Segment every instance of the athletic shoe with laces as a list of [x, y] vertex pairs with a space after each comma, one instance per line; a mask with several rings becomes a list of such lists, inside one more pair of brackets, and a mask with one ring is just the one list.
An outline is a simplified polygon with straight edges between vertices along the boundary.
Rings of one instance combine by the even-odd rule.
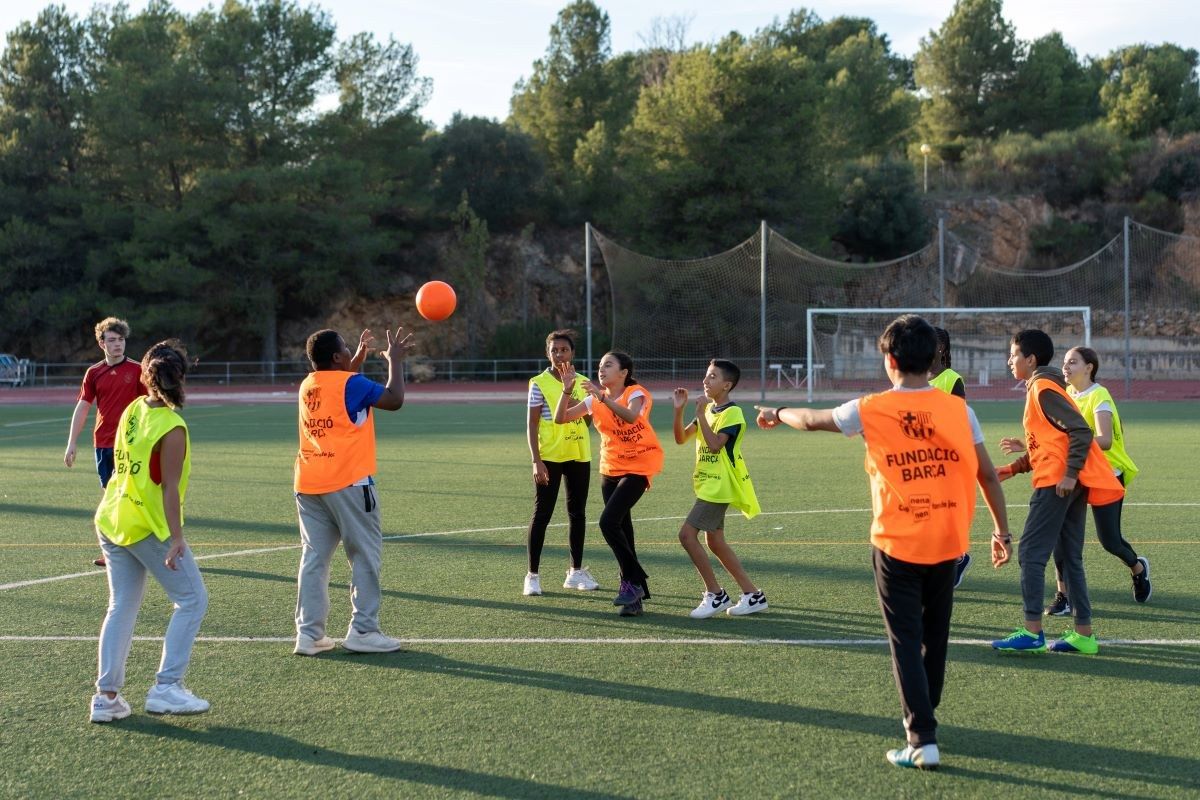
[[1147, 602], [1150, 598], [1152, 590], [1150, 580], [1150, 566], [1148, 560], [1144, 557], [1138, 557], [1137, 561], [1141, 563], [1143, 567], [1143, 572], [1132, 576], [1133, 590], [1133, 595], [1136, 602], [1141, 603]]
[[333, 649], [337, 643], [331, 638], [326, 636], [316, 639], [304, 634], [299, 634], [296, 639], [293, 654], [309, 656], [313, 656]]
[[722, 587], [716, 593], [705, 591], [698, 606], [688, 614], [692, 619], [707, 619], [728, 608], [732, 605], [732, 600]]
[[929, 744], [921, 746], [908, 745], [904, 748], [889, 750], [886, 755], [888, 761], [898, 767], [926, 770], [937, 770], [940, 764], [940, 755], [936, 744]]
[[1098, 653], [1098, 643], [1095, 636], [1087, 636], [1080, 634], [1073, 630], [1066, 630], [1060, 640], [1053, 642], [1048, 649], [1053, 652], [1070, 653], [1075, 653], [1087, 655], [1094, 655]]
[[348, 651], [358, 653], [388, 653], [400, 650], [403, 643], [398, 639], [386, 635], [379, 631], [364, 633], [351, 630], [342, 643], [342, 647]]
[[972, 556], [968, 553], [964, 553], [957, 561], [955, 567], [955, 580], [953, 586], [957, 589], [961, 583], [972, 562]]
[[1073, 612], [1067, 595], [1062, 592], [1056, 592], [1054, 599], [1051, 604], [1045, 607], [1044, 611], [1044, 615], [1049, 616], [1068, 616]]
[[621, 606], [619, 612], [619, 616], [625, 617], [630, 616], [640, 616], [643, 612], [643, 604], [640, 599], [630, 604]]
[[113, 699], [109, 699], [104, 693], [98, 692], [92, 697], [90, 721], [94, 723], [105, 723], [125, 718], [131, 715], [131, 707], [119, 693]]
[[613, 605], [626, 606], [641, 602], [646, 597], [646, 592], [642, 586], [636, 585], [628, 581], [622, 580], [619, 586], [619, 592], [613, 601]]
[[738, 603], [727, 609], [727, 615], [739, 616], [757, 613], [768, 609], [767, 599], [764, 592], [759, 591], [751, 593], [743, 593], [740, 597]]
[[586, 567], [581, 567], [577, 569], [573, 568], [568, 570], [563, 586], [565, 589], [574, 589], [582, 591], [593, 591], [599, 588], [599, 583], [595, 580]]
[[527, 573], [524, 580], [523, 589], [524, 596], [533, 596], [542, 595], [542, 590], [540, 584], [540, 576], [536, 573]]
[[1046, 646], [1044, 632], [1033, 633], [1022, 627], [1017, 629], [1010, 635], [1002, 639], [992, 641], [991, 646], [997, 650], [1009, 652], [1028, 652], [1041, 653], [1046, 651]]
[[159, 714], [177, 714], [181, 715], [205, 713], [210, 709], [210, 702], [198, 697], [180, 683], [176, 682], [169, 684], [157, 684], [149, 690], [146, 700], [145, 709], [148, 713]]

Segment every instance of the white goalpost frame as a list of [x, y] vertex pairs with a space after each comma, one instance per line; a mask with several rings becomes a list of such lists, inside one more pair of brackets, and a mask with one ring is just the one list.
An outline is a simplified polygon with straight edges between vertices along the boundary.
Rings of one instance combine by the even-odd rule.
[[1084, 345], [1090, 347], [1092, 327], [1091, 306], [1040, 306], [1036, 307], [947, 307], [925, 308], [808, 308], [806, 314], [806, 359], [807, 381], [807, 402], [813, 403], [816, 377], [813, 367], [814, 355], [813, 349], [814, 345], [813, 329], [814, 315], [887, 315], [918, 314], [924, 316], [954, 314], [1017, 313], [1035, 313], [1056, 312], [1079, 313], [1082, 317], [1084, 324]]

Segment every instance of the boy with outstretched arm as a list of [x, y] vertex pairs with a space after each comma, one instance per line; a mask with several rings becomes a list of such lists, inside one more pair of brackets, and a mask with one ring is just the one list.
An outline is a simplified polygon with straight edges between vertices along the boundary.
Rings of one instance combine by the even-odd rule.
[[934, 770], [940, 765], [935, 714], [943, 689], [957, 558], [967, 551], [978, 483], [993, 521], [992, 560], [996, 568], [1009, 560], [1011, 549], [1003, 492], [983, 442], [983, 434], [974, 413], [963, 400], [929, 386], [928, 374], [938, 344], [933, 327], [917, 315], [904, 315], [891, 322], [877, 342], [892, 389], [824, 410], [759, 407], [758, 426], [772, 429], [781, 423], [803, 431], [822, 430], [863, 437], [866, 448], [865, 467], [872, 489], [871, 550], [877, 591], [891, 650], [893, 671], [902, 706], [908, 746], [888, 751], [886, 757], [895, 766]]

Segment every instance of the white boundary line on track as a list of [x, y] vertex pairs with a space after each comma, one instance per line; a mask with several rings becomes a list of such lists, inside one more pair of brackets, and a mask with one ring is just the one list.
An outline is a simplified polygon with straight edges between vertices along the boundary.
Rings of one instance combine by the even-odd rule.
[[[442, 638], [399, 638], [405, 645], [583, 645], [606, 644], [633, 645], [689, 645], [799, 646], [887, 646], [887, 639], [838, 639], [834, 638], [814, 639], [756, 638], [741, 639], [725, 638], [615, 637], [506, 637], [472, 638], [446, 637]], [[1098, 639], [1104, 646], [1200, 646], [1200, 639]], [[196, 642], [262, 644], [294, 644], [294, 637], [273, 637], [197, 636]], [[0, 642], [98, 642], [99, 635], [77, 636], [34, 636], [0, 635]], [[990, 640], [951, 638], [950, 645], [990, 645]], [[134, 636], [135, 641], [163, 642], [164, 636]]]
[[[393, 541], [474, 533], [490, 533], [525, 529], [527, 525], [518, 525], [407, 534], [390, 535], [382, 537], [384, 541]], [[106, 574], [103, 569], [87, 571], [0, 584], [0, 591], [8, 590], [90, 576]], [[297, 549], [301, 547], [300, 543], [194, 556], [196, 561], [252, 555]], [[869, 508], [851, 508], [847, 509], [806, 509], [786, 511], [762, 512], [760, 516], [833, 514], [842, 513], [870, 513]], [[1127, 506], [1184, 507], [1200, 507], [1200, 502], [1186, 503], [1128, 503]], [[683, 516], [667, 516], [663, 517], [639, 518], [634, 522], [648, 522], [682, 520]], [[567, 523], [553, 523], [550, 527], [562, 527]], [[1026, 504], [1009, 504], [1010, 508], [1022, 507]]]

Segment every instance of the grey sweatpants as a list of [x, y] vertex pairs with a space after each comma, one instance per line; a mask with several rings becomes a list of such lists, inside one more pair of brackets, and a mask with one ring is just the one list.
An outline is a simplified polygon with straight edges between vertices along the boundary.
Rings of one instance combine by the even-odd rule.
[[1045, 572], [1050, 553], [1055, 552], [1063, 557], [1063, 578], [1068, 590], [1076, 625], [1090, 625], [1092, 615], [1083, 564], [1083, 549], [1087, 504], [1087, 488], [1079, 484], [1066, 497], [1058, 497], [1054, 486], [1035, 489], [1029, 504], [1029, 511], [1019, 545], [1018, 558], [1021, 570], [1021, 582], [1025, 619], [1038, 622], [1042, 619], [1045, 596]]
[[152, 535], [128, 547], [115, 544], [100, 533], [99, 540], [105, 557], [110, 598], [99, 641], [97, 690], [119, 692], [124, 685], [126, 662], [131, 648], [135, 623], [144, 597], [147, 573], [152, 574], [175, 606], [166, 631], [159, 668], [156, 677], [158, 683], [165, 684], [181, 681], [186, 671], [194, 642], [207, 608], [208, 593], [189, 547], [177, 561], [178, 569], [172, 570], [164, 563], [170, 544]]
[[382, 542], [381, 520], [374, 486], [350, 486], [342, 490], [319, 495], [298, 493], [296, 497], [302, 546], [295, 621], [297, 633], [319, 639], [326, 635], [326, 626], [329, 609], [328, 585], [331, 558], [339, 542], [343, 544], [351, 569], [351, 629], [363, 633], [379, 631], [380, 585]]

